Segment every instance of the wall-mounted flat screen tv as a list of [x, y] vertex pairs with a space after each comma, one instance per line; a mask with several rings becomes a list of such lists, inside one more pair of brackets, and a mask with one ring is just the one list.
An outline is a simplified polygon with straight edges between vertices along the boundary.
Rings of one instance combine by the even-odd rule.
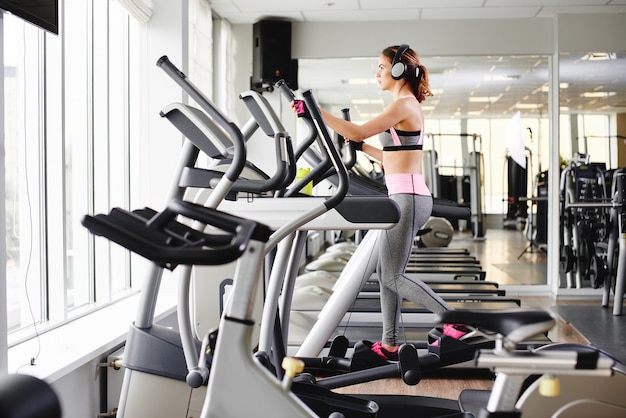
[[17, 16], [37, 26], [54, 34], [58, 34], [59, 30], [58, 15], [58, 6], [59, 0], [0, 0], [0, 9]]

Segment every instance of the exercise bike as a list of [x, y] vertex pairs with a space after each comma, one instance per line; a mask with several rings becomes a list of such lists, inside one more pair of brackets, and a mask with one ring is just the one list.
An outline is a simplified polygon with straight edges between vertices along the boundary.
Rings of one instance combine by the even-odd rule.
[[533, 350], [518, 350], [518, 343], [533, 334], [546, 332], [555, 325], [555, 320], [549, 312], [541, 310], [509, 312], [450, 311], [439, 314], [440, 321], [450, 321], [490, 329], [498, 333], [497, 346], [492, 350], [483, 350], [478, 353], [475, 361], [476, 367], [490, 367], [496, 374], [493, 391], [464, 390], [459, 397], [460, 410], [481, 418], [498, 417], [586, 417], [590, 416], [617, 417], [626, 416], [626, 400], [623, 395], [626, 388], [626, 368], [609, 354], [589, 346], [577, 344], [552, 344]]

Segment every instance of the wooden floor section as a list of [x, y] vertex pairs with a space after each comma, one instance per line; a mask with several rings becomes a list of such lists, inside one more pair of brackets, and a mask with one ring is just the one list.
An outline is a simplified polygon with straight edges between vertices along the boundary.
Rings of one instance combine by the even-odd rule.
[[[450, 245], [452, 247], [463, 247], [480, 260], [482, 268], [486, 271], [486, 280], [497, 282], [502, 285], [537, 284], [545, 284], [546, 252], [536, 248], [531, 248], [521, 232], [513, 230], [499, 230], [487, 230], [484, 239], [475, 239], [469, 234], [458, 234]], [[462, 389], [491, 389], [492, 381], [488, 379], [459, 379], [425, 378], [416, 386], [405, 385], [400, 378], [364, 383], [335, 390], [341, 393], [376, 394], [389, 394], [427, 396], [451, 399], [457, 399]], [[552, 341], [588, 344], [587, 340], [576, 329], [557, 316], [557, 325], [548, 335]], [[520, 296], [522, 307], [548, 309], [556, 304], [593, 304], [598, 302], [588, 301], [556, 301], [548, 296]], [[504, 271], [502, 266], [515, 266]]]

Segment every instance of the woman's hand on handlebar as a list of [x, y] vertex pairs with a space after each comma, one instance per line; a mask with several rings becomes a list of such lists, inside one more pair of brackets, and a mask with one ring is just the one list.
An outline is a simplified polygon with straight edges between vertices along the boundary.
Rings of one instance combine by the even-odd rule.
[[297, 100], [295, 100], [291, 102], [291, 106], [294, 111], [298, 117], [303, 117], [308, 115], [308, 111], [307, 110], [304, 101], [295, 99]]

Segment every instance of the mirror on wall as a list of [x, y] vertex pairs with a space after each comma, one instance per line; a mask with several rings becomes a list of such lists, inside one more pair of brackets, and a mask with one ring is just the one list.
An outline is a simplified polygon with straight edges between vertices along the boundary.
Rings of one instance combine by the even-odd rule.
[[[529, 203], [536, 192], [536, 175], [547, 168], [547, 139], [549, 135], [548, 102], [549, 57], [545, 55], [491, 56], [424, 56], [420, 61], [428, 68], [430, 85], [434, 95], [422, 104], [425, 115], [425, 154], [435, 155], [436, 171], [429, 177], [431, 190], [438, 197], [471, 205], [473, 218], [468, 224], [455, 225], [468, 239], [462, 245], [475, 247], [482, 252], [481, 263], [493, 268], [501, 284], [546, 284], [545, 254], [538, 245], [530, 245], [537, 230], [527, 227], [531, 209], [536, 212], [537, 206]], [[375, 76], [379, 60], [377, 56], [360, 58], [299, 59], [299, 83], [301, 89], [313, 88], [319, 103], [339, 116], [342, 108], [349, 108], [352, 121], [365, 121], [378, 114], [391, 99], [390, 93], [380, 91]], [[508, 165], [507, 131], [516, 115], [518, 126], [517, 141], [527, 165], [509, 184]], [[498, 251], [484, 251], [483, 241], [491, 245], [490, 237], [506, 229], [517, 236], [519, 243], [507, 258]], [[520, 275], [518, 269], [524, 259], [536, 260], [535, 273]], [[509, 192], [514, 193], [517, 208], [509, 209]], [[380, 168], [365, 159], [364, 164], [368, 169]], [[518, 254], [523, 256], [520, 261], [516, 260]]]
[[[519, 260], [488, 260], [483, 262], [497, 265], [505, 274], [504, 284], [547, 285], [545, 246], [547, 242], [547, 172], [549, 168], [549, 148], [550, 128], [548, 107], [549, 91], [550, 57], [546, 55], [517, 55], [516, 56], [423, 56], [420, 61], [429, 69], [431, 87], [434, 94], [423, 105], [426, 117], [427, 147], [436, 151], [441, 174], [449, 181], [450, 177], [474, 178], [479, 180], [481, 210], [485, 217], [486, 228], [511, 229], [523, 236]], [[601, 63], [595, 54], [563, 54], [560, 59], [561, 141], [561, 161], [566, 161], [576, 149], [598, 149], [597, 140], [590, 135], [598, 136], [610, 132], [611, 116], [626, 104], [623, 60], [620, 55], [609, 55], [609, 59]], [[318, 59], [299, 59], [299, 82], [301, 90], [312, 88], [321, 104], [335, 114], [341, 114], [341, 108], [349, 108], [353, 122], [364, 121], [376, 115], [391, 99], [389, 93], [379, 91], [375, 76], [379, 58], [374, 57]], [[518, 128], [526, 165], [521, 175], [508, 173], [509, 155], [505, 134], [519, 111]], [[476, 168], [470, 155], [474, 149], [481, 153], [480, 176], [470, 176]], [[521, 263], [533, 264], [533, 272], [521, 275], [515, 271]], [[514, 209], [509, 206], [509, 191], [521, 197]], [[613, 153], [604, 141], [604, 146], [600, 159], [613, 158]], [[591, 129], [594, 124], [602, 124], [604, 130]], [[376, 166], [364, 162], [368, 169], [375, 170]]]
[[619, 135], [626, 127], [618, 127], [619, 115], [626, 115], [626, 96], [624, 89], [626, 82], [626, 54], [622, 53], [585, 51], [564, 53], [560, 55], [560, 129], [561, 191], [560, 236], [561, 240], [560, 288], [600, 288], [609, 280], [614, 281], [616, 273], [612, 260], [616, 258], [617, 223], [612, 222], [614, 211], [610, 206], [614, 199], [616, 182], [614, 175], [619, 166], [619, 159], [626, 137]]
[[[436, 151], [440, 175], [448, 181], [456, 177], [480, 179], [479, 195], [483, 220], [489, 232], [480, 238], [496, 240], [496, 230], [512, 230], [522, 236], [518, 257], [501, 260], [494, 256], [482, 263], [497, 266], [498, 280], [505, 284], [547, 285], [547, 180], [550, 158], [549, 83], [550, 57], [546, 55], [424, 56], [420, 60], [429, 70], [431, 87], [434, 94], [423, 103], [426, 120], [426, 148]], [[581, 52], [563, 54], [559, 57], [560, 105], [559, 172], [580, 154], [587, 155], [593, 167], [604, 164], [608, 170], [616, 168], [619, 138], [615, 132], [615, 114], [626, 114], [626, 61], [621, 53]], [[299, 82], [301, 90], [313, 89], [320, 103], [338, 116], [343, 108], [349, 108], [352, 121], [364, 121], [376, 115], [392, 99], [388, 93], [380, 91], [375, 76], [378, 64], [378, 56], [368, 57], [299, 60]], [[606, 259], [605, 243], [591, 247], [591, 241], [584, 241], [581, 245], [570, 243], [561, 269], [569, 269], [580, 260], [585, 278], [579, 280], [581, 287], [594, 287], [588, 276], [595, 276], [595, 264]], [[506, 142], [507, 133], [517, 114], [519, 119], [515, 121], [526, 164], [522, 172], [509, 172], [509, 149]], [[474, 149], [480, 153], [480, 176], [470, 176], [476, 165], [470, 154]], [[576, 272], [569, 282], [564, 272], [559, 279], [561, 287], [576, 287]], [[362, 164], [380, 178], [380, 167], [365, 159]], [[476, 234], [470, 227], [468, 245], [475, 246]], [[562, 236], [566, 228], [563, 220], [559, 228]], [[518, 206], [510, 207], [511, 197]], [[524, 267], [524, 274], [515, 270]], [[457, 190], [457, 198], [464, 192]]]

